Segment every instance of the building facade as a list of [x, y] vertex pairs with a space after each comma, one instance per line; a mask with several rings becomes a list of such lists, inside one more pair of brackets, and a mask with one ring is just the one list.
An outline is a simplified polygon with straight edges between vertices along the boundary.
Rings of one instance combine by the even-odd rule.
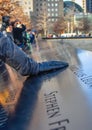
[[31, 12], [33, 12], [33, 0], [10, 0], [13, 2], [18, 2], [19, 4], [23, 9], [24, 13], [30, 17]]
[[85, 14], [86, 12], [86, 0], [82, 0], [82, 7], [84, 11]]
[[40, 27], [41, 30], [43, 27], [44, 32], [45, 31], [44, 35], [45, 33], [45, 36], [48, 31], [50, 34], [51, 28], [51, 27], [55, 21], [56, 22], [62, 15], [63, 17], [63, 0], [34, 0], [33, 3], [33, 13], [31, 15], [31, 20], [33, 20], [33, 26], [35, 27], [36, 24], [36, 28], [39, 27]]
[[24, 13], [30, 17], [31, 12], [33, 12], [33, 0], [21, 0], [21, 4], [23, 8]]
[[92, 13], [92, 0], [82, 0], [82, 6], [84, 10], [84, 13]]
[[56, 19], [62, 15], [63, 15], [63, 0], [12, 0], [10, 1], [15, 1], [19, 2], [19, 3], [22, 7], [24, 12], [26, 15], [30, 15], [30, 12], [32, 16], [37, 17], [38, 17], [40, 13], [44, 10], [46, 11], [44, 12], [46, 12], [48, 16], [51, 21], [55, 21]]
[[86, 3], [87, 13], [92, 13], [92, 0], [86, 0]]
[[50, 21], [54, 22], [55, 20], [56, 22], [57, 18], [61, 16], [62, 14], [63, 16], [63, 0], [34, 0], [33, 3], [33, 12], [35, 17], [39, 17], [39, 15], [43, 12], [45, 12]]

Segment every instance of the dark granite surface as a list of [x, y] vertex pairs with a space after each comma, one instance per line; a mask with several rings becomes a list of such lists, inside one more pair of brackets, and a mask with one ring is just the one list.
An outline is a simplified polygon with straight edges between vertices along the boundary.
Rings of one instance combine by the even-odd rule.
[[62, 40], [51, 40], [49, 41], [44, 40], [38, 42], [36, 47], [33, 47], [34, 51], [32, 55], [37, 61], [56, 60], [61, 60], [69, 62], [69, 66], [70, 65], [67, 69], [63, 70], [59, 70], [47, 73], [41, 74], [37, 76], [31, 77], [23, 77], [18, 74], [12, 69], [8, 66], [3, 66], [2, 64], [0, 71], [0, 101], [1, 103], [0, 110], [2, 110], [0, 114], [0, 124], [4, 127], [0, 129], [3, 130], [92, 130], [92, 70], [92, 52], [71, 47], [70, 45], [62, 44]]

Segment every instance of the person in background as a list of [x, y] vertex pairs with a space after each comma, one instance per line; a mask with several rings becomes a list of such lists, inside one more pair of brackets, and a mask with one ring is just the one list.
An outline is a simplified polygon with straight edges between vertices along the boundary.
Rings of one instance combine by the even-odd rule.
[[31, 30], [30, 34], [30, 38], [31, 42], [30, 40], [31, 44], [36, 44], [36, 40], [35, 35], [36, 37], [36, 31], [35, 30]]
[[6, 33], [7, 37], [8, 37], [12, 38], [10, 39], [14, 41], [13, 34], [12, 33], [13, 29], [12, 24], [11, 22], [6, 28]]
[[26, 43], [27, 44], [29, 53], [32, 53], [32, 48], [30, 35], [31, 29], [27, 29], [26, 34], [26, 40], [27, 38]]
[[25, 25], [21, 23], [21, 21], [17, 19], [17, 20], [14, 21], [13, 26], [13, 35], [15, 44], [19, 47], [23, 49], [24, 45], [23, 40], [23, 33], [26, 29], [26, 26]]
[[10, 16], [3, 16], [2, 18], [2, 22], [1, 31], [3, 34], [3, 35], [8, 37], [12, 40], [14, 41], [13, 34], [12, 35], [13, 28], [12, 24], [13, 26], [13, 22], [10, 22]]

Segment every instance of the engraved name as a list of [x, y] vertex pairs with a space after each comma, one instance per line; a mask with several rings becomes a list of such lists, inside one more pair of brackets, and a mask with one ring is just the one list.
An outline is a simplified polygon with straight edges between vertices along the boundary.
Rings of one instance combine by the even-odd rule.
[[[62, 116], [59, 104], [57, 98], [58, 91], [52, 91], [54, 92], [46, 93], [44, 94], [46, 107], [46, 110], [49, 121], [49, 124], [50, 130], [66, 130], [66, 126], [69, 122], [69, 119], [62, 119], [61, 120]], [[56, 118], [59, 117], [61, 118]], [[54, 117], [54, 122], [53, 120]]]
[[92, 75], [89, 75], [85, 73], [84, 72], [80, 66], [80, 68], [74, 65], [70, 67], [71, 71], [81, 80], [84, 84], [90, 86], [88, 87], [92, 87]]

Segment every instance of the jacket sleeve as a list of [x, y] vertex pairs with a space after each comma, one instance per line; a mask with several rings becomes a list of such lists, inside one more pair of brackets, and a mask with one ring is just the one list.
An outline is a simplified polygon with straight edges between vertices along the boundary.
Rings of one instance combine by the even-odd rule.
[[18, 71], [20, 74], [24, 76], [29, 75], [37, 75], [37, 74], [45, 72], [54, 70], [59, 69], [63, 69], [67, 67], [68, 67], [68, 63], [67, 62], [57, 61], [48, 61], [40, 63], [38, 63], [32, 59], [33, 58], [28, 57], [28, 55], [21, 50], [20, 49], [17, 45], [15, 45], [11, 39], [7, 37], [2, 37], [4, 38], [0, 38], [0, 59], [4, 62], [8, 64]]
[[28, 75], [33, 74], [31, 75], [36, 74], [37, 74], [39, 69], [39, 64], [31, 58], [26, 55], [26, 53], [25, 53], [21, 50], [20, 49], [18, 46], [13, 43], [13, 41], [6, 37], [4, 37], [0, 39], [0, 59], [4, 62], [8, 64], [14, 68], [22, 75]]

